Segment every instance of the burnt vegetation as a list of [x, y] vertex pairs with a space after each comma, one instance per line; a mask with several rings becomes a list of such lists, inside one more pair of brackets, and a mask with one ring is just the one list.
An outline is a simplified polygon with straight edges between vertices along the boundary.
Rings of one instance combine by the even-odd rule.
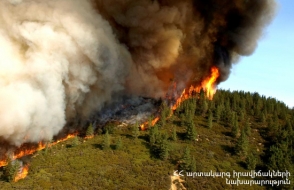
[[[170, 178], [174, 170], [197, 171], [221, 171], [225, 172], [257, 170], [267, 171], [271, 170], [288, 171], [294, 174], [293, 167], [293, 140], [294, 110], [287, 107], [284, 103], [272, 98], [267, 98], [256, 93], [218, 90], [212, 101], [206, 99], [203, 92], [185, 101], [171, 114], [167, 104], [161, 104], [161, 119], [153, 126], [144, 131], [138, 131], [138, 122], [134, 126], [114, 127], [112, 123], [105, 127], [102, 132], [94, 131], [92, 125], [88, 128], [87, 136], [96, 135], [92, 138], [86, 139], [78, 137], [45, 149], [36, 153], [30, 161], [30, 168], [29, 175], [24, 179], [16, 183], [11, 182], [11, 175], [15, 175], [15, 167], [9, 171], [9, 166], [0, 170], [1, 179], [0, 184], [1, 189], [147, 189], [169, 189], [171, 184]], [[269, 189], [272, 187], [252, 185], [230, 186], [226, 184], [224, 178], [202, 177], [183, 177], [185, 188], [190, 189]], [[273, 188], [277, 189], [292, 189], [292, 185], [286, 185]], [[289, 180], [293, 181], [291, 175]]]

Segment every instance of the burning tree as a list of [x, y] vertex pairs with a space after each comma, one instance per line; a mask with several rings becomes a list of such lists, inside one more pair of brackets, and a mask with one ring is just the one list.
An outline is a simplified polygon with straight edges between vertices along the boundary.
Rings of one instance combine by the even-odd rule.
[[8, 163], [4, 168], [4, 177], [5, 177], [7, 181], [12, 182], [10, 181], [14, 181], [14, 180], [18, 174], [20, 169], [21, 169], [21, 165], [20, 161], [16, 160], [14, 160], [8, 159]]

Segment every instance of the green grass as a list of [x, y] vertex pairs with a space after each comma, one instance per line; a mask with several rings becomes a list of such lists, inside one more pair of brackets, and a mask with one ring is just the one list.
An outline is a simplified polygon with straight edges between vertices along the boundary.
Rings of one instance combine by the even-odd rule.
[[[132, 136], [131, 126], [125, 127], [116, 127], [113, 134], [111, 134], [111, 149], [107, 150], [102, 150], [103, 135], [95, 135], [94, 138], [85, 140], [80, 137], [80, 144], [76, 146], [72, 146], [72, 139], [61, 143], [48, 149], [47, 151], [43, 150], [36, 153], [34, 157], [25, 159], [30, 162], [30, 168], [28, 176], [24, 179], [16, 183], [10, 183], [0, 179], [0, 189], [104, 189], [119, 189], [124, 190], [135, 189], [150, 190], [169, 189], [171, 184], [170, 178], [174, 170], [179, 170], [186, 146], [190, 148], [191, 156], [196, 159], [196, 172], [209, 172], [210, 170], [220, 172], [247, 171], [245, 164], [245, 156], [236, 155], [234, 149], [237, 139], [232, 137], [231, 132], [231, 128], [223, 121], [217, 123], [213, 119], [213, 126], [210, 130], [208, 127], [207, 115], [197, 114], [193, 117], [198, 135], [195, 141], [189, 141], [185, 139], [186, 127], [181, 125], [181, 119], [176, 115], [173, 116], [173, 122], [168, 121], [164, 127], [159, 127], [160, 133], [167, 133], [170, 137], [168, 141], [171, 148], [169, 154], [169, 158], [164, 161], [160, 160], [154, 153], [148, 141], [148, 131], [141, 131], [138, 139], [134, 139]], [[255, 116], [251, 116], [247, 113], [246, 119], [250, 118], [251, 124], [251, 134], [249, 137], [249, 151], [255, 153], [258, 160], [257, 168], [259, 169], [265, 166], [261, 159], [264, 155], [267, 147], [268, 139], [266, 135], [268, 129]], [[238, 186], [227, 185], [225, 179], [220, 177], [215, 178], [211, 177], [190, 177], [184, 176], [184, 186], [188, 189], [263, 189], [266, 187], [244, 185]], [[120, 136], [124, 147], [120, 150], [115, 150], [115, 144]], [[176, 128], [178, 140], [172, 141], [172, 135], [174, 126]], [[240, 130], [245, 125], [245, 121], [239, 121]]]

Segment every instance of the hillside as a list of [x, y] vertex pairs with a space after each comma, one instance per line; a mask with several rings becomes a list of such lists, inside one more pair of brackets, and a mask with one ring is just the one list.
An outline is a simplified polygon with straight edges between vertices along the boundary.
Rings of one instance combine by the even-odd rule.
[[[206, 99], [203, 92], [185, 101], [171, 114], [169, 108], [163, 103], [161, 107], [161, 118], [153, 127], [149, 126], [146, 131], [139, 131], [139, 125], [119, 127], [115, 123], [110, 123], [103, 129], [94, 130], [95, 137], [91, 138], [77, 137], [37, 152], [32, 158], [23, 158], [24, 161], [29, 163], [29, 173], [27, 177], [17, 182], [11, 181], [7, 173], [8, 167], [0, 169], [1, 180], [0, 185], [1, 189], [141, 189], [171, 189], [171, 177], [176, 170], [183, 171], [182, 184], [188, 189], [277, 189], [281, 188], [292, 189], [293, 185], [262, 185], [228, 185], [226, 180], [237, 180], [233, 176], [233, 172], [248, 172], [252, 170], [265, 172], [272, 171], [289, 172], [293, 175], [293, 142], [294, 110], [289, 108], [283, 103], [271, 98], [267, 98], [256, 93], [234, 92], [219, 90], [211, 101]], [[262, 176], [258, 177], [240, 177], [240, 180], [282, 180], [286, 181], [286, 177], [277, 176], [271, 177]], [[221, 173], [224, 177], [211, 177], [195, 176], [204, 172], [211, 172]], [[90, 137], [93, 133], [90, 126], [87, 132]], [[195, 172], [194, 176], [190, 176], [190, 171]], [[231, 177], [227, 177], [228, 171]], [[175, 184], [180, 187], [181, 183]], [[293, 181], [290, 175], [289, 180]]]

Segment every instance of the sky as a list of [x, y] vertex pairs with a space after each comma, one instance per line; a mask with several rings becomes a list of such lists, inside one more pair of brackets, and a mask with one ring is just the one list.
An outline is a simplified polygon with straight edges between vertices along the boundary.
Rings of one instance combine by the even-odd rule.
[[248, 57], [242, 57], [240, 61], [232, 67], [230, 78], [218, 86], [218, 89], [243, 90], [245, 91], [256, 92], [267, 97], [272, 97], [283, 102], [291, 108], [294, 107], [294, 31], [294, 1], [290, 0], [276, 0], [278, 5], [276, 16], [270, 25], [266, 28], [262, 37], [259, 42], [258, 47], [252, 55]]

